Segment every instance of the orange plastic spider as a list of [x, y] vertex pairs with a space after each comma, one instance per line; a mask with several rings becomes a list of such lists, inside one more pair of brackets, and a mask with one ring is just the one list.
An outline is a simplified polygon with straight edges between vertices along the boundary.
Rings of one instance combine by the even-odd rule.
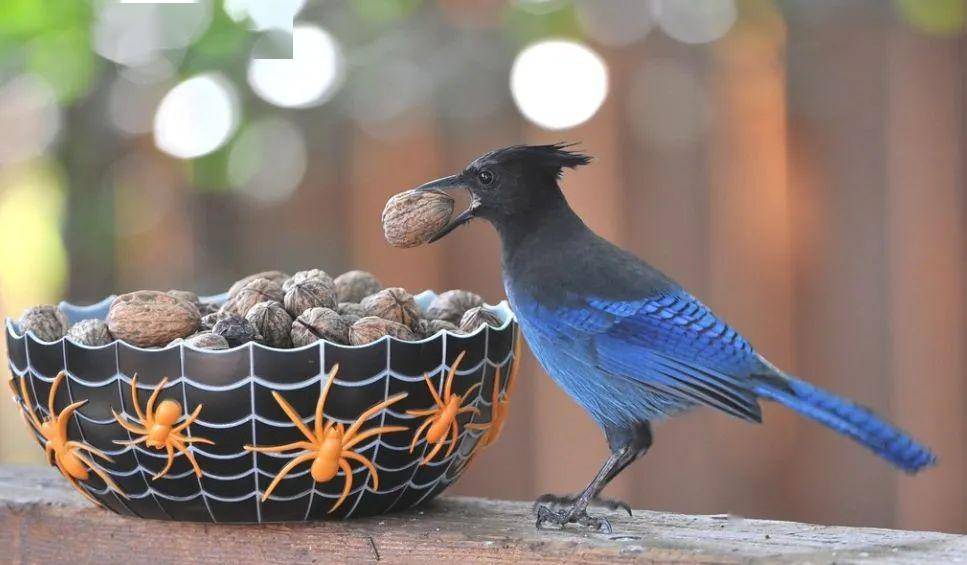
[[435, 444], [429, 453], [424, 457], [420, 464], [425, 464], [432, 460], [441, 450], [449, 434], [450, 444], [444, 457], [450, 456], [456, 446], [459, 434], [457, 416], [462, 413], [471, 412], [479, 415], [479, 410], [474, 407], [466, 407], [462, 406], [464, 402], [481, 383], [476, 383], [461, 395], [452, 393], [452, 383], [459, 365], [465, 354], [465, 350], [457, 356], [446, 378], [443, 397], [439, 395], [429, 378], [428, 374], [424, 373], [424, 379], [434, 399], [435, 406], [430, 408], [417, 410], [407, 410], [407, 414], [415, 416], [427, 416], [414, 435], [409, 451], [413, 452], [424, 430], [427, 443]]
[[280, 470], [262, 496], [262, 501], [266, 501], [282, 479], [297, 466], [311, 460], [310, 474], [315, 482], [324, 483], [333, 479], [339, 470], [343, 472], [345, 479], [342, 494], [328, 512], [333, 512], [343, 503], [352, 488], [353, 473], [348, 460], [355, 460], [367, 468], [372, 478], [373, 490], [378, 489], [379, 479], [377, 471], [371, 461], [353, 450], [359, 443], [375, 435], [409, 430], [404, 426], [383, 426], [372, 428], [360, 433], [360, 429], [368, 418], [406, 397], [408, 393], [401, 393], [372, 406], [364, 412], [347, 428], [341, 423], [335, 423], [324, 418], [324, 406], [339, 367], [335, 365], [327, 377], [327, 381], [317, 402], [315, 412], [314, 429], [310, 430], [303, 422], [297, 411], [278, 393], [273, 391], [274, 398], [289, 418], [307, 439], [272, 447], [245, 446], [244, 450], [262, 453], [278, 453], [297, 450], [306, 451], [291, 460]]
[[172, 466], [176, 450], [187, 457], [191, 464], [197, 477], [202, 477], [202, 472], [193, 454], [188, 448], [188, 444], [195, 443], [214, 445], [213, 441], [200, 437], [187, 437], [181, 433], [196, 420], [202, 409], [201, 403], [181, 424], [175, 425], [183, 414], [181, 404], [174, 400], [166, 399], [159, 404], [156, 411], [154, 406], [160, 392], [168, 382], [167, 378], [162, 379], [149, 397], [145, 410], [141, 409], [136, 382], [137, 376], [131, 378], [131, 397], [137, 417], [134, 423], [126, 422], [123, 416], [112, 410], [115, 419], [126, 430], [141, 437], [130, 440], [114, 440], [118, 445], [134, 445], [144, 442], [147, 446], [158, 450], [165, 449], [167, 453], [167, 462], [163, 469], [151, 477], [154, 481], [166, 475]]
[[508, 414], [510, 398], [513, 391], [520, 365], [521, 340], [519, 338], [515, 345], [513, 363], [508, 376], [506, 389], [501, 396], [501, 367], [496, 368], [492, 397], [492, 414], [490, 422], [482, 424], [472, 423], [467, 425], [468, 429], [481, 430], [486, 430], [486, 434], [481, 439], [478, 445], [485, 448], [493, 444], [500, 436]]
[[60, 412], [56, 412], [54, 404], [57, 391], [66, 374], [62, 370], [54, 380], [50, 389], [48, 400], [49, 416], [42, 420], [36, 415], [27, 391], [25, 375], [20, 377], [20, 393], [23, 400], [23, 417], [43, 438], [43, 444], [48, 462], [56, 464], [60, 471], [80, 493], [97, 505], [102, 504], [90, 495], [78, 482], [87, 480], [92, 470], [110, 488], [122, 496], [126, 496], [106, 473], [94, 465], [92, 460], [80, 452], [84, 451], [109, 462], [114, 461], [103, 452], [87, 444], [68, 439], [68, 423], [71, 417], [78, 408], [86, 404], [87, 400], [72, 403]]

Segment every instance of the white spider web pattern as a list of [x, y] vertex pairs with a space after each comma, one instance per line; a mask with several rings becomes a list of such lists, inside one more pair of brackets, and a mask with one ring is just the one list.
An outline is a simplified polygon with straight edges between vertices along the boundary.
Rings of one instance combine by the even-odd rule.
[[[411, 462], [396, 468], [379, 464], [378, 456], [381, 449], [401, 451], [410, 449], [386, 443], [378, 437], [355, 450], [359, 452], [373, 449], [371, 460], [380, 472], [400, 472], [412, 468], [408, 480], [391, 487], [378, 490], [371, 489], [369, 470], [360, 465], [353, 469], [354, 478], [350, 496], [355, 498], [345, 517], [353, 514], [366, 493], [396, 496], [386, 511], [393, 510], [411, 488], [424, 493], [414, 502], [408, 502], [408, 507], [419, 504], [457, 479], [464, 470], [484, 431], [468, 430], [464, 424], [452, 454], [426, 464], [428, 468], [437, 470], [433, 479], [422, 483], [415, 482], [427, 445], [424, 437], [419, 441]], [[252, 475], [255, 490], [239, 496], [223, 496], [206, 490], [202, 478], [197, 479], [198, 491], [185, 495], [176, 495], [154, 488], [150, 479], [153, 472], [144, 465], [145, 458], [165, 459], [167, 455], [133, 444], [116, 449], [103, 451], [113, 457], [130, 451], [135, 463], [130, 469], [113, 469], [96, 462], [97, 467], [113, 478], [140, 476], [146, 487], [142, 492], [126, 493], [131, 500], [152, 499], [162, 515], [172, 518], [161, 500], [178, 503], [201, 499], [211, 522], [219, 521], [208, 502], [236, 503], [255, 498], [257, 522], [262, 520], [259, 474], [270, 479], [274, 474], [259, 467], [259, 456], [290, 459], [300, 453], [277, 454], [240, 451], [236, 453], [215, 453], [193, 445], [188, 447], [192, 452], [214, 459], [230, 459], [252, 455], [251, 469], [230, 476], [204, 471], [204, 480], [235, 481]], [[199, 418], [196, 423], [209, 428], [225, 429], [248, 424], [252, 427], [252, 444], [257, 446], [256, 423], [277, 428], [294, 428], [296, 424], [266, 418], [256, 412], [254, 397], [256, 385], [280, 393], [318, 384], [320, 392], [325, 383], [325, 347], [320, 346], [319, 372], [308, 379], [295, 383], [275, 383], [255, 375], [253, 352], [248, 348], [249, 374], [225, 386], [213, 386], [199, 383], [184, 373], [184, 350], [181, 351], [181, 374], [165, 386], [165, 390], [180, 386], [182, 399], [187, 412], [188, 400], [186, 384], [204, 391], [217, 392], [249, 386], [252, 404], [249, 416], [226, 423], [207, 422]], [[28, 401], [39, 414], [47, 414], [35, 387], [35, 380], [50, 384], [56, 378], [43, 376], [31, 366], [29, 354], [29, 338], [25, 336], [26, 367], [20, 371], [11, 360], [8, 364], [14, 380], [26, 375], [34, 399], [21, 398], [18, 390], [13, 398], [23, 408]], [[384, 378], [383, 400], [389, 399], [392, 379], [410, 383], [423, 380], [422, 374], [416, 376], [401, 374], [389, 368], [391, 348], [387, 345], [385, 369], [371, 377], [357, 381], [334, 379], [333, 386], [354, 388], [371, 385]], [[116, 385], [122, 398], [131, 381], [120, 369], [115, 349], [115, 374], [103, 380], [88, 381], [65, 369], [68, 398], [74, 402], [70, 384], [92, 387]], [[456, 369], [456, 375], [465, 376], [480, 371], [481, 383], [488, 379], [487, 367], [509, 369], [515, 355], [512, 346], [503, 360], [495, 362], [488, 359], [491, 328], [487, 328], [482, 359], [473, 367]], [[314, 480], [308, 489], [291, 495], [272, 494], [267, 500], [282, 502], [308, 497], [305, 518], [310, 518], [316, 496], [335, 501], [340, 495], [320, 491]], [[448, 336], [444, 333], [440, 365], [428, 370], [438, 391], [442, 392], [446, 372], [451, 368], [446, 362]], [[101, 490], [87, 483], [78, 483], [93, 496], [102, 501], [109, 496], [133, 514], [141, 515], [106, 485]], [[117, 425], [113, 418], [97, 419], [77, 411], [77, 428], [85, 442], [82, 421], [89, 425]], [[370, 418], [374, 425], [384, 425], [388, 412], [398, 419], [409, 420], [419, 418], [385, 407]], [[480, 386], [468, 406], [484, 408], [492, 404], [482, 395], [486, 386]], [[188, 478], [194, 471], [190, 469], [167, 475], [158, 481], [176, 481]], [[292, 471], [283, 481], [304, 477], [310, 471], [306, 469]], [[510, 344], [518, 339], [516, 326], [510, 325]], [[156, 385], [138, 383], [138, 390], [151, 391]], [[130, 418], [122, 400], [119, 412], [124, 418]], [[327, 420], [349, 424], [353, 421], [327, 416]], [[314, 422], [314, 415], [302, 419], [308, 425]], [[340, 470], [333, 481], [344, 480], [344, 475]], [[189, 436], [194, 423], [185, 430]], [[476, 420], [472, 413], [468, 423]], [[67, 362], [66, 349], [62, 359]], [[494, 372], [488, 371], [492, 380]]]

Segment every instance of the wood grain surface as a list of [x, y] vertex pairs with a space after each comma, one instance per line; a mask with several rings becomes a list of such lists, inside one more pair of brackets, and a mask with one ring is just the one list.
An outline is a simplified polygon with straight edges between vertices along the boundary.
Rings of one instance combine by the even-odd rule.
[[419, 510], [359, 520], [305, 524], [276, 524], [252, 526], [175, 523], [126, 518], [93, 507], [72, 490], [51, 468], [7, 466], [0, 468], [0, 561], [16, 563], [298, 563], [385, 562], [389, 563], [490, 562], [596, 563], [631, 562], [725, 563], [746, 562], [876, 563], [955, 563], [967, 560], [967, 536], [870, 528], [853, 528], [746, 519], [732, 516], [694, 516], [636, 510], [634, 518], [614, 514], [614, 535], [592, 534], [578, 530], [539, 531], [534, 528], [530, 503], [447, 496]]

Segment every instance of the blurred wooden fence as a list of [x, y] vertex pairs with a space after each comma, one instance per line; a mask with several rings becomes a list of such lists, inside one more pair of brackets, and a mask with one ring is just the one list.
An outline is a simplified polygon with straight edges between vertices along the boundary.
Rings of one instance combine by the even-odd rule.
[[[764, 426], [752, 426], [704, 409], [658, 427], [653, 451], [616, 480], [608, 495], [626, 498], [635, 506], [684, 512], [719, 513], [852, 525], [871, 525], [964, 532], [967, 528], [967, 243], [965, 40], [923, 37], [876, 11], [843, 9], [836, 18], [792, 18], [789, 23], [737, 27], [723, 40], [701, 51], [658, 36], [633, 49], [603, 52], [611, 70], [612, 91], [600, 115], [584, 126], [559, 134], [538, 131], [511, 115], [469, 127], [416, 117], [406, 133], [391, 140], [376, 139], [348, 123], [328, 119], [309, 133], [314, 149], [306, 182], [291, 202], [271, 208], [248, 207], [221, 193], [198, 194], [185, 187], [158, 226], [118, 241], [115, 263], [99, 266], [90, 249], [75, 249], [71, 293], [83, 299], [109, 290], [91, 270], [115, 272], [117, 289], [193, 286], [211, 292], [244, 273], [269, 268], [322, 267], [334, 273], [350, 267], [372, 270], [387, 283], [412, 288], [473, 288], [494, 301], [502, 298], [497, 237], [480, 222], [431, 247], [399, 252], [383, 243], [378, 219], [388, 195], [459, 169], [478, 152], [509, 143], [578, 140], [597, 158], [593, 165], [567, 175], [563, 185], [573, 205], [594, 229], [661, 267], [728, 319], [770, 359], [795, 374], [870, 405], [931, 445], [940, 455], [939, 467], [907, 478], [852, 443], [774, 406], [766, 407]], [[607, 453], [600, 431], [527, 357], [502, 441], [482, 456], [454, 490], [458, 493], [527, 500], [544, 491], [578, 491], [593, 475]], [[710, 101], [708, 129], [696, 139], [665, 145], [635, 134], [626, 112], [642, 93], [628, 84], [641, 65], [670, 61], [692, 68]], [[4, 456], [22, 460], [27, 438], [6, 429]], [[4, 423], [18, 425], [8, 405]]]

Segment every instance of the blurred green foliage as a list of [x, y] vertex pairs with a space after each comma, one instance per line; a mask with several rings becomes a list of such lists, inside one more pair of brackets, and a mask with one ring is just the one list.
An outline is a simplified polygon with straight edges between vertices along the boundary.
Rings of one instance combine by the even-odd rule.
[[964, 29], [967, 22], [967, 6], [964, 0], [894, 0], [899, 16], [910, 25], [918, 30], [932, 35], [951, 36], [960, 34]]
[[0, 57], [5, 67], [15, 66], [39, 75], [50, 84], [61, 103], [70, 103], [84, 94], [89, 89], [99, 61], [90, 47], [90, 26], [92, 19], [92, 6], [88, 1], [66, 0], [4, 0], [0, 12]]

